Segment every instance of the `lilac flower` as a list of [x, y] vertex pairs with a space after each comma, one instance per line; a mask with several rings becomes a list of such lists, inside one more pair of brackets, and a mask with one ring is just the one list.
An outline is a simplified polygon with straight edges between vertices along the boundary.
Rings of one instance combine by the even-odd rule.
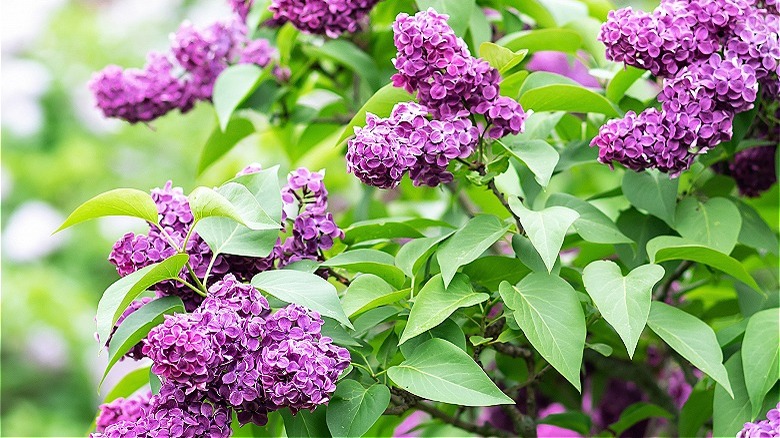
[[201, 437], [226, 438], [232, 435], [230, 424], [232, 415], [230, 409], [219, 403], [212, 403], [201, 400], [197, 393], [187, 394], [173, 384], [167, 382], [160, 388], [160, 393], [152, 397], [150, 410], [139, 422], [151, 435], [159, 437]]
[[450, 161], [459, 158], [467, 158], [474, 150], [479, 136], [477, 130], [467, 117], [453, 119], [448, 121], [432, 120], [424, 131], [418, 135], [425, 136], [425, 142], [421, 145], [422, 153], [409, 173], [415, 185], [424, 185], [434, 186], [452, 181], [452, 176], [446, 169]]
[[749, 65], [754, 69], [757, 78], [764, 88], [770, 90], [769, 96], [777, 95], [778, 85], [780, 74], [780, 44], [777, 30], [780, 26], [780, 16], [758, 9], [753, 9], [744, 19], [737, 22], [732, 35], [727, 39], [725, 54], [726, 58], [738, 58]]
[[256, 288], [249, 284], [240, 283], [232, 273], [228, 273], [220, 281], [216, 282], [209, 288], [208, 297], [204, 301], [198, 311], [201, 312], [216, 312], [222, 309], [229, 309], [237, 313], [239, 317], [246, 319], [257, 316], [264, 317], [270, 313], [270, 307], [268, 302]]
[[308, 33], [326, 35], [331, 38], [338, 38], [343, 32], [354, 33], [360, 29], [360, 23], [368, 14], [378, 0], [272, 0], [269, 10], [274, 13], [274, 20], [282, 20], [289, 21], [298, 29]]
[[115, 265], [118, 273], [123, 277], [151, 264], [159, 262], [175, 254], [175, 249], [163, 238], [157, 233], [150, 233], [150, 236], [128, 232], [115, 243], [109, 256], [108, 260]]
[[96, 432], [102, 432], [109, 426], [118, 422], [125, 421], [134, 422], [140, 419], [144, 414], [144, 410], [148, 408], [150, 403], [150, 399], [152, 395], [150, 391], [146, 391], [127, 398], [118, 398], [108, 403], [100, 405], [99, 410], [100, 411], [96, 421]]
[[246, 166], [240, 171], [236, 174], [236, 177], [253, 174], [258, 173], [263, 170], [262, 169], [262, 165], [256, 162], [253, 162]]
[[308, 168], [301, 167], [291, 172], [288, 176], [288, 183], [282, 189], [282, 198], [283, 202], [289, 205], [296, 205], [301, 209], [312, 209], [322, 211], [327, 208], [327, 198], [328, 192], [323, 183], [324, 177], [324, 172], [311, 172]]
[[241, 53], [239, 62], [243, 64], [255, 64], [259, 66], [267, 66], [276, 56], [276, 50], [271, 46], [269, 41], [265, 39], [257, 39], [247, 43]]
[[90, 438], [145, 438], [149, 436], [149, 430], [145, 422], [137, 421], [121, 420], [106, 427], [104, 431], [90, 434]]
[[737, 438], [767, 438], [780, 436], [780, 402], [776, 407], [768, 411], [766, 420], [745, 423], [743, 429], [737, 434]]
[[239, 17], [242, 22], [246, 23], [247, 17], [253, 5], [254, 0], [227, 0], [231, 8], [235, 14]]
[[756, 147], [740, 151], [734, 156], [734, 160], [729, 165], [729, 173], [734, 178], [741, 195], [751, 197], [756, 197], [771, 187], [777, 180], [775, 165], [776, 146], [764, 146], [762, 147]]
[[93, 77], [89, 84], [89, 88], [95, 96], [97, 105], [106, 117], [120, 118], [132, 123], [151, 121], [176, 108], [184, 112], [188, 111], [192, 106], [190, 101], [186, 95], [185, 84], [172, 75], [173, 65], [165, 56], [157, 53], [150, 53], [146, 65], [143, 70], [133, 69], [124, 70], [120, 67], [113, 65], [107, 67]]
[[[492, 125], [487, 134], [490, 137], [496, 139], [512, 134], [518, 134], [523, 132], [525, 119], [526, 115], [521, 105], [515, 100], [501, 95], [492, 102], [484, 113], [488, 121]], [[480, 107], [478, 106], [477, 112]]]

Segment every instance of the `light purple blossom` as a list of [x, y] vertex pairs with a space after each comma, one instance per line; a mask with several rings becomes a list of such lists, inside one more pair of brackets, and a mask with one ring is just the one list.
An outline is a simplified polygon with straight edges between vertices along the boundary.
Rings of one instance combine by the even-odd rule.
[[144, 410], [148, 408], [150, 403], [150, 399], [152, 395], [150, 391], [143, 391], [127, 398], [118, 398], [108, 403], [100, 405], [99, 410], [99, 414], [96, 420], [96, 432], [102, 432], [109, 426], [115, 423], [123, 421], [135, 422], [141, 418], [144, 414]]
[[768, 411], [766, 420], [745, 423], [743, 429], [737, 434], [737, 438], [770, 438], [780, 436], [780, 402], [776, 407]]

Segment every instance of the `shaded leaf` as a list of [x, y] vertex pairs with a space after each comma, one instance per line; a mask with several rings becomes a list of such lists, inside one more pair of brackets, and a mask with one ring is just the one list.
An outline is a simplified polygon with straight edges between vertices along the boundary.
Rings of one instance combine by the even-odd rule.
[[596, 207], [588, 202], [564, 193], [556, 193], [548, 198], [546, 206], [563, 206], [579, 212], [579, 217], [573, 224], [575, 229], [580, 236], [587, 241], [597, 243], [613, 244], [624, 243], [633, 243], [633, 241], [619, 230], [617, 226], [609, 217]]
[[675, 227], [682, 237], [692, 241], [697, 242], [726, 254], [730, 253], [736, 245], [742, 222], [739, 210], [732, 202], [724, 198], [711, 198], [705, 203], [693, 198], [686, 198], [677, 205], [675, 216]]
[[382, 251], [371, 249], [358, 249], [344, 252], [322, 263], [321, 266], [328, 267], [339, 267], [352, 272], [356, 272], [371, 273], [379, 276], [389, 283], [398, 288], [403, 286], [405, 279], [405, 275], [400, 269], [396, 267], [394, 258], [390, 255]]
[[226, 130], [232, 115], [236, 108], [258, 87], [263, 76], [263, 70], [258, 66], [254, 64], [237, 64], [228, 67], [218, 76], [214, 84], [213, 93], [213, 102], [214, 106], [220, 126], [223, 132]]
[[678, 179], [672, 179], [666, 174], [652, 170], [641, 172], [626, 171], [622, 181], [622, 187], [625, 197], [630, 201], [632, 205], [649, 213], [665, 221], [669, 226], [674, 226], [674, 221], [678, 183]]
[[765, 396], [776, 382], [780, 379], [778, 359], [780, 355], [780, 309], [772, 308], [755, 313], [749, 318], [741, 348], [742, 361], [746, 388], [752, 406], [751, 417], [757, 417], [760, 413], [761, 407]]

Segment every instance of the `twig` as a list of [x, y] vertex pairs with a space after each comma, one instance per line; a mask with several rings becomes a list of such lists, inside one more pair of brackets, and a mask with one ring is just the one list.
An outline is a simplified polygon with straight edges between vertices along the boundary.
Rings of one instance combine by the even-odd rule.
[[328, 268], [328, 273], [334, 277], [337, 281], [346, 286], [350, 286], [351, 282], [348, 278], [338, 273], [332, 268]]
[[498, 352], [511, 357], [519, 358], [521, 357], [526, 358], [531, 357], [533, 353], [529, 350], [525, 348], [511, 344], [500, 342], [489, 344]]
[[674, 282], [681, 278], [688, 269], [693, 266], [694, 262], [686, 260], [681, 262], [675, 270], [664, 282], [658, 289], [656, 293], [655, 299], [661, 301], [665, 300], [667, 298], [672, 286]]
[[[520, 219], [514, 212], [509, 205], [507, 200], [497, 187], [495, 183], [494, 179], [490, 179], [487, 184], [490, 189], [507, 211], [511, 214], [514, 219], [516, 223], [519, 234], [525, 235], [525, 231], [521, 223]], [[484, 176], [484, 168], [480, 171]]]

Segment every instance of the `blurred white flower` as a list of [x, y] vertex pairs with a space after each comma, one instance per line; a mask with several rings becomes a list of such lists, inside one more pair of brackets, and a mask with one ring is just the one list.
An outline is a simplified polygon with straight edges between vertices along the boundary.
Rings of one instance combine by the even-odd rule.
[[16, 262], [28, 262], [36, 260], [53, 252], [65, 243], [68, 236], [67, 231], [52, 235], [51, 234], [64, 220], [64, 216], [47, 203], [35, 200], [24, 203], [12, 213], [4, 228], [2, 243], [4, 256], [9, 260]]
[[67, 342], [59, 332], [53, 328], [48, 326], [33, 327], [28, 333], [25, 345], [25, 353], [28, 360], [42, 368], [57, 370], [64, 368], [69, 365]]
[[13, 177], [9, 170], [4, 166], [0, 166], [0, 200], [4, 200], [12, 191], [13, 187]]
[[108, 240], [113, 241], [119, 240], [122, 236], [128, 232], [141, 233], [147, 233], [149, 230], [149, 226], [142, 220], [137, 218], [118, 216], [111, 216], [109, 217], [103, 217], [98, 219], [98, 227], [101, 235]]
[[55, 12], [64, 4], [66, 0], [36, 0], [32, 2], [24, 0], [2, 0], [2, 14], [0, 14], [0, 33], [2, 42], [3, 54], [17, 53], [35, 42], [36, 37], [41, 35], [51, 16]]
[[2, 116], [2, 126], [21, 136], [28, 136], [36, 133], [42, 128], [44, 120], [44, 114], [39, 101], [41, 97], [49, 88], [51, 84], [51, 76], [47, 68], [36, 61], [16, 59], [3, 59], [3, 68], [0, 74], [1, 79], [0, 92], [0, 105], [4, 110]]

